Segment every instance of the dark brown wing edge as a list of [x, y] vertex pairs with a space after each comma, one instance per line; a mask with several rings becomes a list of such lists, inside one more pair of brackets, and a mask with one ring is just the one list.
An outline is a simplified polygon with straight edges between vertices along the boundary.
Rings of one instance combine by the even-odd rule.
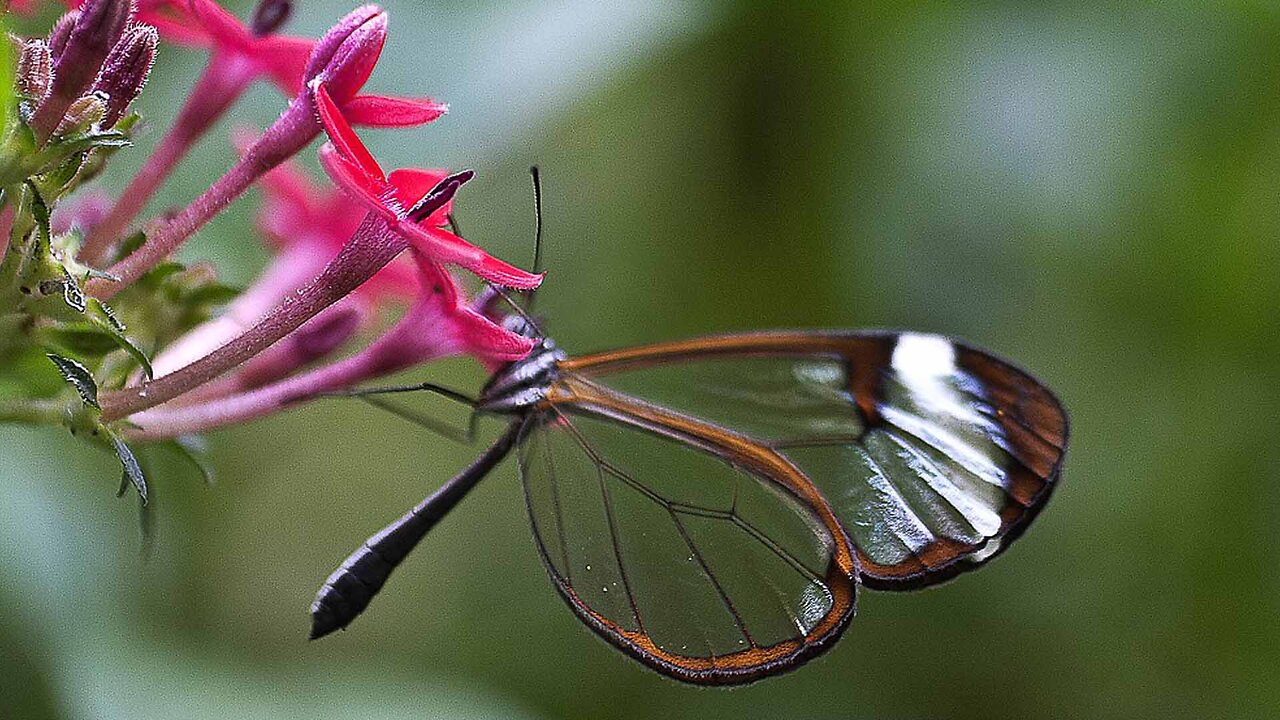
[[[946, 338], [956, 352], [956, 365], [978, 378], [994, 409], [995, 419], [1005, 433], [1005, 449], [1018, 464], [1011, 469], [1007, 504], [1001, 514], [1003, 522], [999, 534], [982, 544], [971, 546], [942, 539], [926, 550], [928, 564], [919, 558], [894, 566], [879, 566], [859, 551], [861, 580], [867, 587], [880, 590], [910, 590], [937, 584], [982, 566], [1002, 553], [1023, 534], [1048, 501], [1061, 475], [1069, 434], [1069, 421], [1065, 410], [1050, 390], [1023, 369], [986, 351], [954, 339]], [[701, 357], [726, 356], [771, 356], [837, 355], [848, 363], [851, 390], [866, 423], [882, 422], [877, 408], [882, 390], [881, 380], [903, 331], [869, 330], [865, 331], [780, 331], [716, 336], [636, 347], [573, 358], [561, 363], [562, 370], [602, 374]], [[974, 555], [988, 549], [992, 541], [1000, 544], [980, 559]]]
[[[617, 422], [722, 456], [732, 456], [736, 464], [772, 481], [814, 510], [836, 544], [824, 581], [832, 594], [832, 608], [806, 637], [709, 658], [681, 656], [662, 649], [644, 632], [625, 630], [588, 606], [555, 570], [544, 544], [535, 539], [542, 562], [562, 598], [587, 626], [616, 648], [662, 674], [689, 683], [703, 685], [741, 685], [796, 668], [831, 647], [847, 627], [856, 612], [856, 598], [859, 574], [854, 548], [826, 500], [802, 472], [779, 454], [742, 436], [649, 405], [628, 403], [626, 399], [592, 384], [576, 382], [571, 377], [550, 387], [546, 405]], [[521, 446], [527, 433], [535, 431], [546, 415], [534, 412], [522, 428]], [[521, 452], [521, 473], [526, 472]]]

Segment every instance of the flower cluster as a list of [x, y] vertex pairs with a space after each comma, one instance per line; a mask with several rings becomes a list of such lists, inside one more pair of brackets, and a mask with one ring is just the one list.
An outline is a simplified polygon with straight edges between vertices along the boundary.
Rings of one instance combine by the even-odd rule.
[[[210, 0], [74, 0], [46, 37], [17, 40], [14, 87], [0, 141], [0, 421], [60, 424], [110, 447], [145, 502], [146, 483], [129, 442], [169, 440], [265, 414], [443, 356], [465, 354], [491, 367], [526, 356], [534, 341], [505, 329], [487, 300], [470, 300], [453, 273], [467, 270], [493, 286], [534, 289], [542, 277], [507, 264], [448, 230], [453, 199], [473, 173], [407, 168], [385, 173], [356, 134], [354, 126], [413, 127], [437, 120], [447, 108], [434, 100], [362, 94], [387, 38], [388, 14], [372, 4], [354, 9], [317, 40], [279, 34], [291, 11], [289, 0], [261, 0], [247, 24]], [[180, 110], [136, 176], [117, 196], [89, 186], [114, 154], [129, 145], [139, 117], [131, 108], [153, 67], [159, 40], [206, 49], [210, 58]], [[239, 133], [237, 160], [183, 208], [141, 221], [142, 212], [169, 176], [184, 169], [184, 156], [258, 79], [269, 83], [287, 98], [281, 115], [269, 128]], [[222, 210], [256, 184], [262, 193], [259, 227], [275, 255], [258, 279], [241, 292], [223, 286], [209, 264], [181, 265], [170, 256]], [[320, 187], [291, 159], [320, 136], [319, 160], [336, 187]], [[399, 320], [379, 334], [382, 308], [404, 307]]]

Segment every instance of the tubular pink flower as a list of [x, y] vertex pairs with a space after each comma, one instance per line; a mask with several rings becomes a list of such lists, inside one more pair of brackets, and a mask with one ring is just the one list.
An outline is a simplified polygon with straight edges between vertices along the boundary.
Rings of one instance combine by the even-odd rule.
[[[204, 36], [198, 27], [194, 27], [188, 14], [186, 0], [136, 0], [137, 20], [156, 27], [164, 39], [180, 44], [199, 46]], [[87, 4], [87, 0], [64, 0], [68, 9], [74, 11]]]
[[242, 95], [251, 84], [260, 79], [268, 79], [288, 96], [302, 92], [303, 74], [316, 41], [288, 36], [256, 36], [236, 18], [212, 0], [188, 0], [183, 15], [165, 16], [158, 7], [147, 14], [162, 18], [177, 17], [174, 21], [160, 20], [172, 37], [179, 26], [188, 32], [182, 36], [185, 43], [210, 48], [212, 57], [194, 86], [174, 123], [121, 196], [110, 215], [85, 242], [80, 255], [83, 262], [100, 263], [111, 244], [118, 239], [193, 146]]
[[330, 141], [319, 149], [322, 166], [337, 184], [365, 204], [370, 212], [382, 218], [392, 230], [401, 235], [421, 253], [437, 262], [455, 264], [495, 283], [522, 289], [532, 288], [540, 284], [542, 276], [526, 272], [495, 258], [459, 237], [442, 229], [449, 211], [448, 202], [423, 216], [421, 205], [430, 189], [443, 179], [434, 172], [409, 169], [395, 170], [387, 177], [343, 116], [324, 83], [313, 81], [318, 109]]
[[158, 408], [132, 415], [129, 421], [138, 427], [129, 434], [138, 439], [156, 439], [202, 431], [267, 415], [322, 393], [346, 389], [375, 378], [435, 359], [458, 354], [469, 354], [487, 363], [509, 362], [525, 357], [535, 344], [534, 340], [506, 330], [471, 307], [457, 288], [455, 281], [442, 266], [415, 252], [421, 287], [417, 301], [395, 326], [360, 352], [346, 359], [257, 389], [188, 406]]
[[296, 371], [333, 353], [354, 336], [369, 321], [370, 313], [363, 301], [354, 297], [348, 297], [327, 308], [281, 340], [249, 360], [234, 371], [180, 396], [165, 407], [188, 406], [243, 392], [287, 378]]
[[[264, 202], [258, 216], [258, 228], [274, 246], [277, 254], [258, 279], [226, 308], [222, 314], [185, 334], [151, 361], [157, 375], [167, 374], [200, 358], [249, 329], [265, 314], [320, 273], [350, 239], [360, 223], [365, 208], [334, 188], [319, 189], [293, 162], [286, 162], [265, 175], [262, 182]], [[348, 299], [360, 305], [362, 319], [375, 317], [377, 306], [389, 300], [410, 300], [414, 295], [417, 286], [412, 266], [393, 261], [357, 288]], [[436, 171], [441, 178], [446, 171]]]
[[[113, 266], [109, 272], [121, 280], [115, 283], [101, 279], [90, 281], [85, 289], [89, 294], [106, 299], [156, 265], [265, 173], [302, 149], [321, 131], [310, 86], [303, 89], [282, 115], [247, 151], [242, 159], [190, 205], [155, 231], [139, 249]], [[355, 94], [367, 78], [381, 51], [386, 32], [386, 15], [373, 5], [352, 12], [322, 38], [313, 50], [305, 75], [321, 82], [332, 81], [343, 90], [342, 101], [336, 103], [339, 107], [355, 98]], [[407, 109], [400, 117], [409, 125], [432, 121], [445, 112], [446, 107], [430, 100], [401, 100], [382, 98]]]
[[251, 328], [203, 357], [169, 374], [119, 390], [99, 394], [98, 398], [104, 421], [118, 419], [171, 400], [208, 382], [243, 363], [292, 332], [322, 311], [348, 295], [404, 250], [404, 241], [387, 230], [385, 224], [373, 215], [369, 215], [336, 257], [326, 265], [323, 271], [304, 287], [286, 297]]
[[[364, 206], [336, 188], [318, 186], [294, 161], [288, 161], [265, 175], [261, 183], [263, 202], [257, 217], [257, 228], [272, 244], [278, 252], [287, 254], [295, 250], [304, 252], [317, 263], [301, 277], [295, 288], [321, 270], [324, 262], [336, 255], [358, 227], [365, 211]], [[416, 276], [411, 264], [397, 260], [388, 264], [354, 292], [375, 307], [386, 301], [412, 298], [416, 289]], [[424, 171], [433, 186], [449, 174], [445, 169]]]

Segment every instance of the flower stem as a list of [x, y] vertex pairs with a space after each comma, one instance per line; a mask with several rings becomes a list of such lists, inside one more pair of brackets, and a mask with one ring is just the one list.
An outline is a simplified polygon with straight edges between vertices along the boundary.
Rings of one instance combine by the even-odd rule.
[[231, 370], [298, 328], [321, 311], [353, 291], [406, 248], [407, 242], [390, 230], [381, 216], [371, 213], [342, 250], [307, 287], [287, 297], [252, 328], [206, 356], [170, 374], [123, 389], [103, 394], [99, 397], [104, 421], [118, 419], [166, 402]]
[[369, 357], [362, 353], [293, 377], [245, 392], [217, 398], [201, 403], [170, 408], [162, 407], [135, 414], [130, 420], [137, 427], [126, 431], [128, 437], [143, 440], [161, 439], [205, 431], [226, 425], [248, 421], [276, 412], [292, 404], [312, 398], [320, 394], [349, 387], [369, 375]]
[[122, 236], [130, 224], [193, 146], [243, 93], [253, 76], [248, 68], [234, 58], [220, 54], [213, 57], [194, 86], [173, 124], [117, 201], [108, 216], [90, 231], [79, 253], [79, 260], [89, 264], [99, 264], [104, 260], [111, 245]]
[[162, 261], [205, 224], [252, 185], [258, 178], [305, 147], [320, 131], [309, 95], [302, 93], [285, 112], [221, 178], [183, 210], [148, 236], [147, 241], [134, 252], [111, 267], [108, 272], [120, 280], [115, 281], [100, 278], [89, 281], [85, 289], [88, 294], [101, 299], [108, 299]]

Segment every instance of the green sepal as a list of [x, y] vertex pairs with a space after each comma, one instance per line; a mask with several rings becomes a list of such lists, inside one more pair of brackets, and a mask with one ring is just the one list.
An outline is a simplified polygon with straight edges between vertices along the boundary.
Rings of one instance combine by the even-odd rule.
[[87, 368], [75, 360], [52, 353], [46, 353], [47, 357], [54, 363], [62, 377], [75, 389], [84, 403], [95, 408], [100, 408], [97, 398], [98, 388], [96, 382]]

